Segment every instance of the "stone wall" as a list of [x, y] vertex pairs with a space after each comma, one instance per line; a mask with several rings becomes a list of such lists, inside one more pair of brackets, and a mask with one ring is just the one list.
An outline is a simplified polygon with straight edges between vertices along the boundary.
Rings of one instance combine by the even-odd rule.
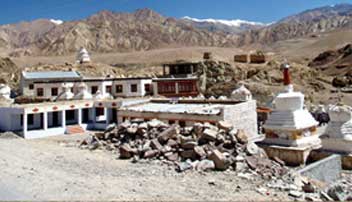
[[334, 182], [340, 178], [342, 169], [341, 166], [341, 156], [339, 155], [333, 155], [313, 163], [298, 171], [298, 173], [304, 176], [308, 177], [312, 179], [317, 180], [328, 183], [330, 183]]

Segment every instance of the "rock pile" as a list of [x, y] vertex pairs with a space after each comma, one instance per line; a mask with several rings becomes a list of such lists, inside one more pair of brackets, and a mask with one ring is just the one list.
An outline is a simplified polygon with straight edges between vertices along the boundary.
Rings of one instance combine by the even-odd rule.
[[186, 127], [181, 127], [178, 125], [169, 125], [157, 120], [153, 120], [146, 122], [136, 119], [129, 122], [125, 122], [115, 126], [108, 127], [104, 133], [98, 133], [81, 142], [81, 147], [93, 150], [99, 148], [104, 148], [108, 150], [115, 151], [121, 159], [132, 159], [137, 162], [140, 159], [158, 159], [175, 166], [177, 171], [182, 172], [186, 170], [191, 169], [202, 171], [213, 170], [223, 170], [232, 169], [240, 172], [244, 172], [249, 170], [254, 171], [263, 177], [269, 179], [274, 176], [281, 176], [287, 171], [282, 162], [269, 160], [264, 151], [258, 147], [255, 143], [249, 141], [246, 133], [242, 130], [236, 130], [227, 122], [221, 121], [214, 125], [207, 123], [196, 123], [192, 126]]

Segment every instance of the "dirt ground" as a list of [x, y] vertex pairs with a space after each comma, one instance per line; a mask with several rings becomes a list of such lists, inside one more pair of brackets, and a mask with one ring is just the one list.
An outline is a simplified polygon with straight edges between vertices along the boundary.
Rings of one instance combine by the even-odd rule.
[[178, 173], [171, 167], [155, 161], [133, 163], [127, 160], [118, 160], [110, 153], [100, 150], [92, 151], [79, 149], [75, 146], [85, 135], [76, 135], [74, 136], [61, 136], [42, 139], [26, 140], [19, 138], [0, 138], [0, 166], [1, 170], [0, 183], [0, 200], [133, 200], [202, 201], [206, 200], [219, 201], [267, 201], [271, 200], [282, 201], [289, 200], [287, 193], [281, 193], [270, 189], [264, 194], [255, 191], [265, 183], [257, 177], [249, 180], [238, 177], [235, 171], [201, 173], [194, 171]]

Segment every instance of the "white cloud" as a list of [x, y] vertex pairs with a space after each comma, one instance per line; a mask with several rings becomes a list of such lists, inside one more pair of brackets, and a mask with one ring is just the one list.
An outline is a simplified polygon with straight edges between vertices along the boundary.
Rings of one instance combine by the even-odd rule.
[[58, 19], [50, 19], [51, 22], [57, 25], [59, 25], [63, 23], [63, 21]]
[[256, 22], [241, 20], [240, 19], [230, 20], [212, 19], [211, 18], [207, 19], [202, 19], [192, 18], [188, 16], [186, 16], [182, 18], [184, 19], [191, 20], [197, 22], [202, 22], [217, 23], [226, 24], [224, 25], [230, 26], [239, 27], [244, 24], [255, 25], [257, 25], [266, 26], [270, 24], [265, 24], [260, 22]]

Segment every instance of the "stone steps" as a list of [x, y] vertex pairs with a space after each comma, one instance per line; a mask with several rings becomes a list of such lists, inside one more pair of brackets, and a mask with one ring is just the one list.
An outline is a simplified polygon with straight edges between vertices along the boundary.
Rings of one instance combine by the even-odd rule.
[[72, 125], [74, 126], [67, 126], [66, 129], [66, 134], [81, 134], [86, 132], [81, 126], [77, 125]]

